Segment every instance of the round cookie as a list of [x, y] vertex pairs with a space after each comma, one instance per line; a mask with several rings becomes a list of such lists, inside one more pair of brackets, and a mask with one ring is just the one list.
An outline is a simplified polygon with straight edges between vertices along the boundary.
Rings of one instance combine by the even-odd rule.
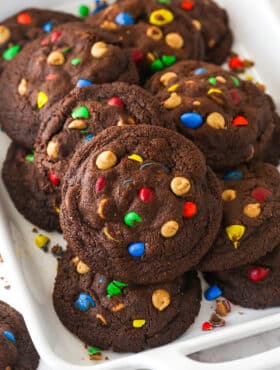
[[7, 63], [8, 63], [20, 52], [25, 44], [33, 40], [42, 34], [50, 32], [56, 26], [63, 23], [79, 21], [79, 18], [67, 13], [60, 12], [42, 9], [31, 8], [27, 8], [1, 22], [0, 25], [0, 74]]
[[3, 128], [12, 139], [29, 149], [33, 146], [40, 122], [50, 107], [65, 96], [78, 84], [94, 84], [118, 81], [124, 81], [130, 83], [138, 83], [138, 72], [134, 63], [130, 57], [129, 52], [115, 45], [115, 39], [102, 30], [96, 30], [92, 26], [81, 23], [68, 23], [55, 28], [47, 37], [39, 38], [25, 46], [20, 55], [12, 60], [1, 75], [0, 82], [2, 88], [0, 94], [0, 121]]
[[50, 202], [50, 196], [39, 189], [38, 180], [38, 174], [33, 162], [34, 162], [34, 155], [25, 149], [20, 147], [13, 143], [10, 147], [3, 165], [2, 174], [3, 181], [16, 208], [27, 220], [39, 227], [51, 231], [56, 230], [60, 231], [59, 218], [57, 212]]
[[42, 124], [36, 141], [35, 162], [39, 172], [39, 182], [42, 190], [52, 197], [52, 201], [55, 207], [60, 207], [61, 199], [61, 188], [65, 174], [69, 166], [69, 162], [78, 147], [91, 140], [100, 132], [106, 128], [112, 126], [120, 126], [142, 124], [146, 124], [170, 127], [172, 126], [165, 121], [164, 112], [157, 100], [150, 93], [138, 86], [119, 82], [111, 84], [97, 85], [74, 89], [63, 101], [58, 103], [46, 116]]
[[210, 248], [216, 236], [221, 220], [221, 204], [219, 183], [212, 171], [205, 165], [205, 161], [199, 150], [190, 142], [180, 135], [164, 128], [144, 125], [132, 127], [112, 127], [103, 131], [90, 143], [77, 150], [64, 180], [63, 199], [60, 216], [61, 226], [69, 246], [84, 262], [105, 274], [112, 274], [117, 279], [138, 284], [148, 284], [174, 279], [193, 267]]
[[200, 282], [195, 272], [191, 272], [170, 282], [144, 286], [136, 286], [115, 280], [111, 275], [105, 276], [97, 272], [90, 271], [84, 263], [67, 252], [59, 262], [58, 272], [53, 295], [54, 306], [58, 316], [66, 327], [88, 345], [101, 348], [103, 350], [110, 348], [117, 352], [138, 352], [148, 348], [155, 347], [166, 344], [174, 340], [184, 333], [194, 321], [200, 309], [201, 293]]
[[[253, 159], [261, 159], [271, 139], [275, 124], [274, 112], [266, 95], [252, 82], [242, 80], [230, 72], [218, 67], [200, 63], [196, 67], [194, 62], [184, 62], [179, 65], [169, 69], [165, 74], [156, 76], [150, 85], [155, 87], [158, 80], [162, 85], [161, 89], [155, 95], [169, 113], [169, 118], [176, 123], [177, 130], [196, 144], [205, 155], [208, 165], [218, 171], [235, 166]], [[188, 77], [183, 78], [181, 74], [183, 70]]]
[[87, 19], [88, 23], [102, 28], [119, 35], [119, 43], [124, 47], [128, 47], [132, 50], [132, 54], [137, 62], [139, 67], [142, 80], [152, 73], [165, 68], [175, 63], [176, 60], [195, 59], [199, 60], [204, 58], [204, 43], [200, 31], [197, 26], [185, 11], [176, 5], [165, 2], [159, 2], [155, 0], [121, 0], [92, 16]]
[[4, 302], [0, 301], [0, 352], [0, 368], [6, 370], [10, 369], [19, 370], [34, 370], [38, 368], [39, 362], [39, 356], [32, 342], [21, 314]]
[[225, 297], [234, 303], [242, 306], [257, 309], [278, 306], [280, 305], [280, 272], [279, 268], [280, 260], [280, 248], [278, 245], [273, 251], [253, 264], [226, 271], [207, 273], [205, 275], [206, 280], [213, 284], [217, 284], [222, 290]]
[[259, 162], [241, 166], [234, 170], [224, 174], [222, 183], [223, 187], [222, 197], [224, 206], [221, 228], [217, 238], [207, 255], [203, 258], [198, 267], [202, 271], [219, 271], [228, 270], [248, 263], [252, 263], [273, 250], [276, 246], [280, 244], [280, 236], [279, 232], [280, 224], [280, 175], [276, 167], [270, 164]]
[[228, 16], [226, 11], [215, 2], [211, 0], [172, 0], [171, 3], [175, 4], [185, 11], [193, 20], [197, 27], [201, 29], [202, 34], [206, 48], [206, 55], [205, 60], [217, 64], [222, 64], [229, 55], [233, 41], [233, 36], [230, 29]]

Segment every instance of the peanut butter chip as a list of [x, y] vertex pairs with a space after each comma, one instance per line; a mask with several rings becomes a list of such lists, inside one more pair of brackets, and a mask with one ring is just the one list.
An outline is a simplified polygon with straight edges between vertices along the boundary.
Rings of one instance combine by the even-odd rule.
[[123, 309], [125, 306], [123, 303], [118, 303], [117, 305], [113, 306], [111, 310], [114, 312], [117, 312]]
[[200, 31], [201, 29], [201, 24], [198, 20], [195, 19], [193, 20], [192, 21], [193, 26], [197, 29], [196, 30]]
[[168, 33], [165, 38], [166, 44], [172, 48], [177, 49], [181, 49], [184, 45], [184, 40], [182, 36], [180, 34], [176, 33]]
[[20, 96], [24, 96], [26, 94], [27, 90], [28, 84], [26, 79], [22, 79], [19, 84], [18, 87], [18, 92]]
[[179, 227], [179, 224], [175, 221], [171, 220], [162, 225], [161, 230], [161, 235], [166, 238], [170, 238], [174, 236], [175, 236], [178, 231]]
[[150, 52], [148, 53], [147, 53], [146, 57], [148, 61], [152, 62], [156, 60], [156, 57]]
[[105, 217], [104, 210], [108, 201], [108, 198], [104, 198], [100, 201], [99, 206], [97, 212], [99, 216], [103, 219], [105, 219]]
[[178, 196], [182, 196], [189, 192], [191, 187], [190, 181], [186, 178], [182, 177], [175, 177], [171, 182], [170, 187], [171, 185], [171, 190], [174, 191], [172, 192]]
[[167, 308], [170, 304], [171, 301], [169, 292], [167, 291], [162, 289], [158, 289], [153, 292], [152, 299], [152, 303], [154, 307], [160, 311], [162, 311]]
[[200, 106], [201, 104], [201, 102], [196, 100], [197, 101], [193, 101], [193, 105], [196, 106]]
[[117, 126], [123, 127], [121, 126], [135, 125], [136, 123], [134, 119], [132, 118], [134, 117], [127, 117], [129, 118], [125, 121], [122, 119], [121, 119], [117, 122]]
[[51, 53], [50, 53], [47, 59], [47, 63], [51, 65], [62, 65], [65, 63], [65, 59], [64, 55], [61, 52], [55, 51]]
[[113, 22], [106, 20], [101, 24], [101, 26], [100, 27], [104, 29], [111, 30], [113, 30], [117, 29], [117, 24]]
[[96, 165], [98, 169], [105, 170], [109, 169], [115, 166], [117, 162], [117, 156], [111, 151], [105, 151], [98, 155], [98, 156], [96, 160]]
[[99, 59], [101, 58], [107, 53], [108, 49], [107, 44], [103, 42], [99, 41], [101, 42], [97, 42], [92, 46], [91, 51], [91, 55], [95, 58]]
[[72, 258], [71, 262], [76, 266], [78, 265], [76, 264], [78, 264], [80, 260], [79, 257], [75, 256], [77, 257]]
[[96, 314], [96, 318], [101, 321], [103, 325], [107, 325], [107, 321], [103, 315], [101, 314]]
[[182, 98], [176, 93], [175, 92], [171, 94], [171, 95], [168, 99], [164, 101], [164, 107], [169, 110], [175, 109], [176, 107], [180, 106], [182, 102]]
[[91, 271], [90, 270], [89, 266], [84, 263], [85, 262], [79, 261], [76, 268], [77, 272], [82, 275], [87, 273]]
[[244, 207], [243, 211], [245, 215], [251, 218], [255, 218], [259, 216], [261, 213], [261, 208], [260, 203], [255, 203], [257, 204], [249, 204]]
[[225, 82], [226, 84], [226, 79], [222, 76], [216, 76], [216, 80], [219, 82], [224, 84]]
[[208, 42], [208, 46], [209, 48], [213, 48], [215, 46], [216, 42], [214, 39], [210, 39]]
[[236, 199], [236, 194], [237, 194], [235, 190], [230, 189], [226, 189], [228, 190], [223, 191], [222, 195], [222, 199], [225, 201], [231, 201], [235, 199]]
[[1, 25], [0, 26], [0, 45], [3, 44], [9, 40], [11, 36], [11, 32], [10, 32], [9, 28], [5, 27], [7, 26]]
[[85, 121], [78, 119], [74, 120], [68, 125], [69, 130], [70, 129], [85, 129], [87, 126], [85, 122]]
[[159, 28], [155, 26], [152, 26], [148, 28], [146, 33], [147, 37], [148, 37], [156, 41], [158, 41], [162, 39], [163, 38], [163, 34], [160, 28]]
[[211, 127], [215, 129], [224, 129], [225, 127], [225, 120], [223, 116], [219, 113], [218, 112], [214, 112], [210, 114], [209, 114], [206, 120], [206, 123]]
[[164, 74], [163, 74], [160, 79], [160, 82], [165, 86], [169, 85], [170, 81], [174, 78], [174, 79], [178, 77], [178, 75], [176, 73], [172, 72], [168, 72]]
[[58, 157], [59, 147], [58, 143], [51, 141], [48, 144], [47, 149], [47, 153], [49, 158], [53, 159], [57, 159]]

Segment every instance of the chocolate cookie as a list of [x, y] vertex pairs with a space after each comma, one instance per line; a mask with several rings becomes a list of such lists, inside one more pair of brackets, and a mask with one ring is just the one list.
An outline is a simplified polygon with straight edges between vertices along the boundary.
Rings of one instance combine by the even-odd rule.
[[54, 307], [62, 323], [73, 333], [88, 345], [106, 349], [112, 347], [113, 351], [120, 352], [138, 352], [147, 348], [166, 344], [174, 340], [184, 333], [194, 321], [200, 309], [201, 293], [200, 282], [195, 272], [189, 273], [170, 282], [144, 286], [135, 286], [116, 280], [110, 275], [105, 276], [95, 271], [90, 271], [88, 267], [76, 257], [67, 252], [59, 262], [58, 273], [56, 280], [53, 297]]
[[38, 174], [33, 162], [34, 162], [34, 155], [25, 149], [20, 147], [15, 144], [11, 144], [7, 154], [7, 156], [3, 165], [2, 174], [3, 181], [16, 208], [27, 220], [39, 227], [49, 231], [56, 230], [60, 230], [58, 213], [52, 205], [48, 194], [44, 193], [39, 189], [38, 180]]
[[4, 370], [12, 369], [15, 370], [36, 370], [39, 364], [39, 356], [33, 344], [28, 332], [22, 316], [17, 311], [7, 304], [1, 301], [0, 302], [0, 364], [0, 368]]
[[60, 24], [70, 22], [78, 21], [79, 19], [73, 15], [55, 11], [31, 8], [29, 8], [21, 11], [15, 15], [5, 20], [0, 23], [0, 74], [6, 64], [10, 62], [21, 50], [25, 44], [33, 40], [42, 34], [51, 32], [54, 27]]
[[132, 54], [137, 62], [141, 72], [142, 80], [152, 73], [165, 68], [175, 63], [176, 60], [195, 59], [204, 59], [204, 44], [198, 22], [194, 22], [187, 12], [173, 3], [161, 2], [154, 0], [121, 0], [92, 16], [87, 19], [88, 23], [110, 31], [111, 33], [119, 35], [119, 44], [123, 47], [128, 47], [132, 49]]
[[211, 0], [172, 0], [171, 3], [175, 4], [184, 10], [192, 18], [194, 23], [201, 31], [206, 47], [206, 56], [205, 60], [217, 64], [222, 64], [228, 56], [233, 42], [233, 37], [230, 29], [228, 16], [226, 11], [215, 2]]
[[259, 162], [242, 166], [233, 171], [226, 173], [223, 177], [223, 188], [222, 197], [224, 205], [223, 218], [221, 228], [217, 238], [209, 252], [201, 261], [198, 268], [203, 271], [217, 271], [228, 270], [248, 263], [252, 263], [273, 250], [276, 246], [280, 244], [280, 175], [276, 167], [272, 165]]
[[181, 135], [160, 127], [142, 125], [133, 127], [114, 127], [104, 130], [90, 143], [80, 148], [73, 158], [64, 180], [62, 205], [60, 218], [65, 238], [74, 252], [86, 263], [104, 274], [112, 274], [117, 279], [138, 284], [147, 284], [164, 281], [172, 280], [193, 267], [210, 248], [215, 238], [220, 225], [221, 215], [221, 204], [219, 183], [211, 170], [206, 167], [204, 158], [198, 149]]
[[[169, 113], [170, 120], [175, 121], [177, 126], [177, 130], [197, 145], [205, 155], [208, 165], [217, 170], [233, 167], [253, 159], [261, 159], [272, 136], [275, 124], [274, 112], [271, 107], [268, 97], [252, 82], [242, 80], [232, 73], [221, 68], [202, 63], [190, 62], [182, 62], [181, 64], [169, 69], [165, 74], [156, 76], [150, 85], [153, 91], [159, 80], [162, 86], [156, 96]], [[186, 73], [187, 77], [182, 78], [182, 72]]]
[[164, 113], [159, 103], [150, 93], [135, 85], [130, 86], [125, 83], [108, 84], [77, 88], [70, 93], [63, 101], [58, 103], [46, 116], [37, 138], [35, 157], [36, 166], [40, 172], [39, 181], [42, 190], [51, 196], [55, 207], [59, 207], [61, 202], [61, 187], [66, 172], [69, 166], [69, 162], [78, 147], [91, 140], [100, 132], [104, 129], [111, 126], [120, 126], [142, 124], [146, 124], [171, 127], [171, 124], [165, 122]]
[[271, 307], [280, 305], [280, 272], [279, 268], [280, 260], [280, 248], [278, 245], [273, 251], [253, 264], [226, 271], [207, 273], [205, 275], [206, 279], [212, 284], [217, 284], [222, 290], [225, 297], [234, 303], [242, 306], [257, 309]]
[[33, 146], [40, 122], [44, 117], [46, 111], [55, 103], [64, 97], [77, 85], [83, 85], [103, 83], [115, 81], [125, 81], [132, 83], [138, 83], [138, 73], [135, 65], [127, 51], [116, 46], [113, 37], [101, 30], [96, 30], [89, 25], [81, 23], [68, 23], [54, 29], [47, 37], [39, 38], [25, 46], [20, 55], [12, 60], [1, 75], [0, 82], [1, 87], [0, 98], [0, 122], [7, 133], [13, 140], [30, 149]]

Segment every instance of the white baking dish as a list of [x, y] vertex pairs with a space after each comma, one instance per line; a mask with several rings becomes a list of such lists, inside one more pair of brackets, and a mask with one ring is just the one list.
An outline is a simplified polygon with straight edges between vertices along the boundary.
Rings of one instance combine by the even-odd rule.
[[[0, 222], [1, 248], [16, 295], [13, 300], [16, 306], [23, 313], [35, 344], [41, 356], [49, 367], [58, 370], [82, 369], [86, 366], [91, 366], [97, 369], [116, 369], [121, 370], [138, 369], [173, 370], [194, 369], [263, 369], [274, 366], [280, 366], [280, 347], [265, 353], [244, 359], [225, 363], [214, 364], [198, 363], [185, 356], [194, 352], [275, 328], [280, 326], [280, 308], [256, 311], [235, 307], [227, 319], [226, 327], [207, 332], [201, 332], [201, 324], [210, 318], [212, 304], [204, 301], [200, 314], [195, 323], [185, 335], [170, 345], [138, 354], [122, 355], [106, 352], [110, 360], [99, 363], [89, 361], [84, 345], [65, 330], [58, 320], [53, 310], [51, 297], [54, 278], [56, 273], [56, 260], [50, 253], [45, 254], [34, 246], [32, 226], [16, 212], [1, 182], [0, 187]], [[280, 75], [278, 71], [280, 64], [280, 8], [278, 0], [222, 0], [218, 1], [228, 9], [236, 38], [235, 49], [244, 57], [252, 58], [256, 63], [256, 69], [249, 72], [266, 85], [280, 107], [279, 100]], [[82, 2], [91, 5], [91, 1], [73, 0], [58, 1], [52, 0], [30, 0], [26, 3], [22, 0], [0, 0], [0, 20], [24, 7], [31, 5], [72, 11], [76, 12], [77, 8]], [[5, 135], [0, 132], [0, 164], [4, 160], [9, 141]], [[58, 242], [65, 244], [57, 233], [50, 234], [52, 244]]]

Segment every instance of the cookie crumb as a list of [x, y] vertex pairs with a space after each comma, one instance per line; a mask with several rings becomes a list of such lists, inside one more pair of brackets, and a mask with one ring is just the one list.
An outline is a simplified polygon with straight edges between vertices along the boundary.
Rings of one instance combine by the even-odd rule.
[[54, 244], [56, 245], [52, 246], [51, 250], [51, 254], [52, 253], [54, 257], [58, 258], [62, 257], [64, 252], [62, 247], [58, 244]]

